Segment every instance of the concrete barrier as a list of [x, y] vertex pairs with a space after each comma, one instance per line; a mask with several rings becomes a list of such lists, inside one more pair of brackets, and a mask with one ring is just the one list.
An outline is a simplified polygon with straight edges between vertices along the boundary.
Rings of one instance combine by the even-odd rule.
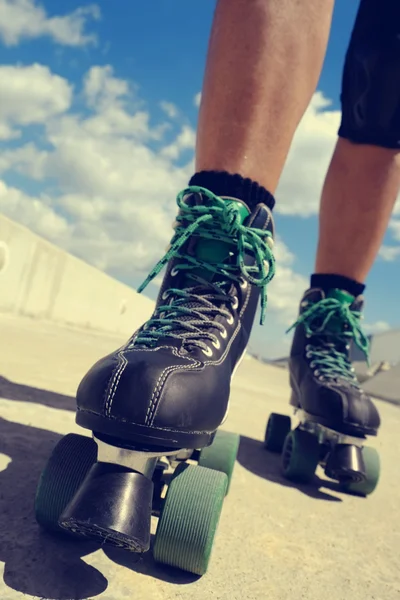
[[0, 312], [17, 314], [96, 330], [129, 335], [151, 315], [155, 303], [144, 296], [137, 294], [134, 290], [43, 239], [26, 228], [0, 214]]

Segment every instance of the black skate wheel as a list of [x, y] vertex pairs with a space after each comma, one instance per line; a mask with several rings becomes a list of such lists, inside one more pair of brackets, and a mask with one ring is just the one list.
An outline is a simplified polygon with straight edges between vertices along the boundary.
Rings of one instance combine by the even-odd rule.
[[38, 523], [47, 530], [66, 533], [58, 524], [59, 517], [76, 493], [97, 458], [97, 446], [92, 438], [75, 434], [68, 434], [57, 443], [41, 475], [36, 492], [35, 503], [35, 516]]
[[380, 476], [380, 460], [379, 455], [376, 449], [371, 447], [363, 447], [362, 452], [365, 468], [366, 477], [363, 481], [346, 483], [341, 486], [345, 492], [357, 495], [364, 496], [370, 495], [376, 488], [378, 484]]
[[203, 467], [221, 472], [226, 474], [228, 478], [228, 482], [227, 493], [228, 493], [238, 452], [240, 441], [240, 436], [230, 432], [222, 431], [218, 431], [211, 445], [201, 450], [199, 458], [198, 464]]
[[196, 465], [180, 464], [177, 469], [168, 489], [156, 533], [153, 551], [153, 556], [157, 562], [178, 568], [202, 576], [207, 570], [218, 524], [228, 483], [228, 478], [226, 474]]
[[282, 453], [283, 448], [286, 437], [291, 429], [291, 420], [289, 416], [283, 415], [276, 413], [271, 413], [271, 414], [268, 420], [265, 433], [264, 446], [268, 451], [276, 453]]
[[319, 462], [320, 452], [318, 439], [310, 433], [299, 429], [290, 432], [286, 437], [282, 453], [282, 470], [285, 477], [290, 480], [305, 483], [309, 483], [313, 478]]

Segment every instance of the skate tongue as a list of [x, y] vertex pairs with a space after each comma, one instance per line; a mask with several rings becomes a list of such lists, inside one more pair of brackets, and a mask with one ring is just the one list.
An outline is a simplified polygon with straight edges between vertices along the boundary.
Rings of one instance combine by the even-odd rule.
[[345, 291], [338, 289], [333, 289], [328, 292], [327, 297], [336, 299], [337, 300], [342, 304], [351, 304], [354, 302], [355, 298], [349, 293]]
[[[343, 305], [350, 305], [354, 302], [355, 298], [349, 293], [343, 290], [337, 289], [332, 289], [327, 293], [327, 298], [333, 298], [339, 301]], [[332, 318], [329, 323], [329, 330], [333, 333], [341, 333], [343, 330], [343, 321], [339, 318]]]
[[[193, 252], [194, 256], [201, 261], [210, 264], [215, 264], [228, 262], [236, 250], [236, 242], [232, 239], [232, 243], [216, 240], [200, 238], [195, 245]], [[240, 223], [243, 224], [250, 214], [248, 207], [242, 202], [234, 198], [221, 197], [229, 205], [233, 205], [237, 207], [239, 216]], [[216, 275], [206, 269], [198, 269], [194, 270], [194, 273], [206, 280], [211, 281]]]

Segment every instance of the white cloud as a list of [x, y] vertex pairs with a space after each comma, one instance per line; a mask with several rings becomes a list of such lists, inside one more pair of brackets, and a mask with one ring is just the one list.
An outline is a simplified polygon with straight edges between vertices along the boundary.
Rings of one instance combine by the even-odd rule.
[[400, 254], [400, 246], [394, 246], [382, 245], [379, 251], [379, 256], [384, 260], [390, 262], [392, 262], [396, 260]]
[[70, 107], [72, 95], [72, 86], [63, 78], [50, 72], [47, 66], [35, 64], [30, 66], [16, 66], [4, 65], [0, 66], [0, 139], [10, 139], [20, 136], [19, 126], [23, 126], [40, 123], [44, 123], [50, 118], [66, 111]]
[[391, 232], [393, 237], [396, 241], [400, 241], [400, 220], [393, 218], [389, 224], [389, 228]]
[[367, 324], [363, 325], [363, 327], [364, 331], [368, 334], [375, 333], [373, 334], [380, 333], [387, 331], [391, 328], [390, 324], [384, 321], [378, 321], [376, 322], [371, 324]]
[[[0, 170], [5, 178], [10, 169], [42, 182], [43, 190], [52, 189], [52, 200], [43, 194], [34, 198], [0, 182], [0, 210], [100, 268], [126, 279], [139, 271], [144, 275], [162, 255], [172, 233], [171, 225], [176, 213], [175, 195], [185, 186], [191, 174], [192, 161], [183, 167], [177, 166], [176, 159], [180, 159], [182, 151], [194, 149], [195, 131], [186, 125], [177, 131], [175, 139], [170, 145], [163, 141], [164, 132], [171, 122], [153, 125], [146, 106], [129, 83], [116, 77], [111, 67], [92, 67], [84, 79], [83, 93], [88, 109], [83, 114], [70, 111], [62, 113], [71, 103], [71, 89], [63, 79], [56, 80], [64, 91], [65, 101], [53, 100], [56, 108], [36, 109], [42, 119], [47, 147], [41, 150], [31, 142], [4, 151], [0, 157]], [[279, 238], [276, 245], [277, 273], [268, 291], [270, 309], [285, 327], [291, 324], [297, 315], [300, 297], [308, 285], [307, 279], [295, 272], [295, 257]], [[14, 105], [22, 105], [27, 93], [15, 94]], [[21, 128], [21, 115], [19, 111], [15, 120]], [[53, 83], [51, 73], [43, 67]]]
[[201, 92], [198, 92], [195, 96], [193, 100], [194, 105], [198, 108], [199, 106], [200, 108], [201, 98]]
[[84, 92], [89, 107], [99, 109], [106, 109], [122, 98], [126, 97], [130, 91], [130, 87], [127, 81], [114, 77], [113, 68], [109, 65], [104, 66], [95, 66], [90, 69], [84, 80]]
[[34, 180], [40, 180], [44, 178], [44, 172], [48, 153], [45, 151], [41, 151], [31, 142], [13, 149], [5, 149], [0, 154], [0, 173], [6, 172], [9, 170], [13, 170], [19, 173], [26, 175]]
[[300, 300], [305, 290], [309, 287], [309, 280], [296, 272], [294, 268], [295, 257], [286, 245], [281, 238], [277, 237], [274, 253], [277, 265], [276, 274], [269, 286], [268, 291], [268, 306], [270, 310], [278, 314], [279, 321], [286, 326], [291, 325], [297, 317]]
[[159, 103], [162, 110], [163, 110], [170, 119], [174, 119], [178, 117], [179, 115], [179, 110], [176, 106], [175, 104], [165, 101], [163, 101]]
[[173, 143], [163, 148], [162, 155], [171, 159], [176, 159], [180, 156], [183, 151], [188, 150], [193, 150], [195, 146], [196, 138], [196, 132], [192, 128], [188, 126], [184, 126], [179, 134], [176, 138]]
[[[383, 244], [379, 251], [379, 257], [384, 260], [388, 262], [392, 262], [396, 260], [400, 255], [400, 245], [390, 244], [391, 245]], [[394, 216], [391, 220], [389, 224], [389, 231], [394, 242], [400, 242], [400, 220], [396, 217], [400, 211], [400, 204], [398, 200], [394, 213]]]
[[[93, 67], [84, 80], [84, 95], [91, 110], [90, 116], [70, 113], [52, 118], [49, 113], [44, 125], [48, 150], [40, 150], [32, 142], [4, 152], [0, 159], [0, 169], [5, 177], [10, 169], [43, 182], [44, 190], [48, 181], [58, 192], [49, 203], [42, 198], [32, 199], [14, 191], [14, 203], [2, 204], [3, 212], [50, 238], [99, 267], [126, 276], [137, 270], [147, 271], [160, 256], [172, 233], [171, 225], [176, 212], [175, 198], [178, 191], [187, 184], [190, 174], [189, 167], [178, 167], [174, 163], [175, 154], [153, 149], [150, 142], [161, 142], [166, 125], [151, 127], [150, 116], [127, 82], [115, 77], [110, 67]], [[179, 151], [191, 145], [190, 131], [184, 128], [178, 135], [175, 144]], [[35, 219], [26, 207], [30, 201], [36, 206]], [[49, 211], [54, 213], [55, 234], [51, 230]], [[61, 233], [58, 218], [60, 214], [67, 225]], [[25, 95], [21, 93], [14, 104], [22, 103]], [[37, 208], [40, 203], [44, 204], [43, 213]], [[46, 227], [42, 226], [41, 220], [46, 220]]]
[[25, 193], [18, 189], [9, 186], [0, 180], [0, 211], [16, 221], [20, 222], [46, 238], [57, 243], [61, 239], [65, 237], [70, 227], [66, 219], [56, 213], [50, 199], [44, 196], [37, 197], [33, 197]]
[[331, 102], [324, 97], [322, 93], [316, 92], [297, 130], [276, 195], [277, 199], [276, 211], [283, 214], [306, 217], [318, 213], [320, 195], [325, 175], [329, 165], [337, 137], [337, 132], [340, 121], [340, 112], [330, 109]]
[[0, 37], [6, 46], [14, 46], [23, 40], [37, 38], [45, 36], [50, 38], [56, 43], [68, 46], [81, 46], [96, 43], [96, 35], [86, 33], [86, 26], [90, 20], [96, 20], [100, 18], [100, 9], [94, 4], [79, 8], [65, 16], [48, 16], [43, 6], [34, 0], [0, 0]]

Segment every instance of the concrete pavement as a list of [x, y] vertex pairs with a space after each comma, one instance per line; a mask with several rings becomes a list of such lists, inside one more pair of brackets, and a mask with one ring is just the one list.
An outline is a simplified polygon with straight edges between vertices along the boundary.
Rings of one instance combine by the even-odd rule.
[[14, 316], [0, 316], [0, 564], [5, 568], [0, 590], [1, 600], [38, 598], [60, 600], [162, 600], [265, 600], [313, 599], [394, 600], [400, 598], [400, 530], [399, 523], [400, 493], [399, 463], [400, 407], [379, 401], [383, 422], [382, 432], [377, 442], [383, 465], [380, 487], [369, 499], [361, 499], [341, 494], [321, 476], [311, 487], [293, 487], [279, 475], [279, 460], [263, 451], [261, 442], [269, 411], [288, 411], [287, 372], [252, 361], [245, 360], [236, 376], [229, 419], [224, 427], [242, 435], [239, 458], [230, 493], [225, 504], [209, 572], [201, 579], [155, 565], [150, 554], [141, 559], [117, 550], [103, 551], [92, 544], [57, 540], [39, 530], [33, 516], [33, 499], [39, 474], [53, 447], [63, 434], [79, 430], [74, 423], [74, 393], [80, 378], [93, 361], [119, 345], [123, 337], [84, 331]]

